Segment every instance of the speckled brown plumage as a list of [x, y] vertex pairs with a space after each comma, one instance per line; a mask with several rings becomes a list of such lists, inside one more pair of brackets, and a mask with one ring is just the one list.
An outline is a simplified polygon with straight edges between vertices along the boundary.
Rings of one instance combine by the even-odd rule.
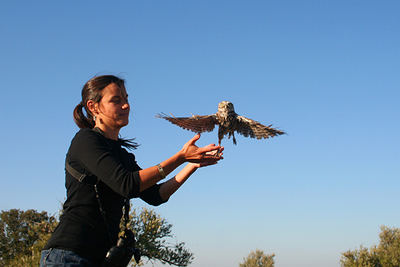
[[190, 117], [176, 117], [163, 114], [158, 114], [157, 117], [165, 119], [180, 127], [197, 133], [208, 132], [212, 131], [216, 125], [219, 125], [218, 136], [219, 145], [226, 134], [228, 138], [233, 137], [233, 143], [236, 144], [236, 140], [234, 134], [235, 131], [243, 136], [260, 139], [273, 137], [279, 135], [285, 134], [285, 132], [279, 130], [271, 127], [272, 125], [266, 126], [258, 122], [236, 114], [232, 103], [228, 101], [221, 101], [218, 106], [218, 110], [216, 114], [202, 116], [198, 115], [194, 115]]

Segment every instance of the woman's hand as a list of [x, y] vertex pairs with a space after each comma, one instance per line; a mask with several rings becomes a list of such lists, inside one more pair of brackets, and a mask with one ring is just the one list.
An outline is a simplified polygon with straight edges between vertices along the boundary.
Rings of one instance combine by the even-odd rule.
[[202, 147], [198, 147], [195, 145], [196, 141], [200, 138], [200, 134], [196, 134], [195, 136], [184, 145], [180, 152], [185, 162], [186, 161], [192, 163], [197, 167], [202, 167], [215, 164], [220, 160], [223, 159], [222, 155], [223, 147], [212, 144]]

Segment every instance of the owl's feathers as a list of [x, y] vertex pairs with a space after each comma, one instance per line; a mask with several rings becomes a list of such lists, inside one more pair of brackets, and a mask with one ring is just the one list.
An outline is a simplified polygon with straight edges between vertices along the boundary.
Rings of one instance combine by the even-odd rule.
[[270, 125], [266, 126], [258, 122], [239, 115], [237, 115], [237, 122], [238, 120], [237, 126], [234, 130], [238, 132], [240, 134], [246, 137], [250, 136], [251, 138], [255, 138], [259, 139], [273, 137], [275, 136], [284, 134], [284, 132], [271, 127], [273, 125]]
[[169, 116], [165, 114], [158, 114], [157, 117], [165, 119], [180, 127], [197, 133], [210, 132], [215, 128], [215, 125], [219, 125], [218, 136], [219, 145], [224, 136], [228, 134], [228, 137], [233, 137], [234, 144], [236, 144], [236, 140], [234, 134], [236, 132], [246, 137], [256, 138], [258, 139], [274, 137], [275, 136], [285, 134], [285, 132], [279, 130], [271, 127], [272, 125], [266, 126], [258, 122], [235, 113], [234, 108], [232, 103], [227, 101], [223, 101], [219, 103], [217, 113], [210, 115], [206, 115], [202, 116], [198, 115], [194, 115], [190, 117], [179, 117]]
[[189, 130], [198, 133], [206, 132], [210, 132], [214, 129], [216, 124], [218, 124], [218, 122], [215, 115], [208, 115], [202, 116], [198, 115], [194, 115], [191, 117], [179, 117], [169, 116], [165, 114], [158, 114], [157, 117], [165, 119], [178, 126], [187, 130]]

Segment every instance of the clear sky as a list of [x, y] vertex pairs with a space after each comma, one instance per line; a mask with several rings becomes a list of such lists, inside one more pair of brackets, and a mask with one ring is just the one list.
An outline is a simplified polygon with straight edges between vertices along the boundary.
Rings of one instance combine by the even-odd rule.
[[[134, 137], [142, 145], [134, 152], [142, 168], [152, 166], [177, 152], [194, 134], [154, 117], [158, 112], [172, 113], [177, 116], [204, 115], [216, 112], [218, 102], [228, 100], [234, 103], [237, 113], [286, 131], [288, 135], [261, 141], [237, 136], [238, 146], [233, 146], [232, 140], [224, 139], [225, 159], [217, 165], [199, 170], [168, 202], [154, 210], [172, 223], [177, 242], [182, 240], [196, 256], [192, 266], [237, 266], [250, 251], [260, 249], [267, 253], [275, 253], [276, 266], [338, 267], [341, 253], [349, 249], [377, 244], [381, 225], [400, 228], [400, 144], [399, 140], [400, 94], [400, 1], [341, 0], [225, 1], [216, 0], [102, 1], [76, 1], [1, 1], [0, 10], [1, 143], [0, 209], [34, 209], [56, 214], [65, 198], [64, 177], [64, 159], [71, 139], [78, 130], [72, 119], [72, 110], [80, 100], [80, 91], [85, 82], [96, 74], [116, 74], [126, 79], [132, 108], [130, 123], [121, 133], [123, 137]], [[204, 145], [217, 142], [217, 132], [203, 134], [198, 144]], [[132, 200], [133, 206], [140, 207], [146, 206], [139, 200]]]

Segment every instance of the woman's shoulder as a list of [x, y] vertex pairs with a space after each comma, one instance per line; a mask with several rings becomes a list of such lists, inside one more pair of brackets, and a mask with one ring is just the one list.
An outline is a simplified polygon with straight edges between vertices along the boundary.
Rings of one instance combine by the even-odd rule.
[[76, 133], [71, 142], [71, 145], [77, 144], [78, 146], [96, 143], [102, 143], [104, 142], [104, 138], [100, 133], [96, 132], [91, 129], [87, 128], [82, 128], [84, 129], [81, 129]]
[[104, 136], [99, 132], [89, 128], [82, 128], [76, 133], [74, 138], [80, 138], [95, 137], [100, 138]]

